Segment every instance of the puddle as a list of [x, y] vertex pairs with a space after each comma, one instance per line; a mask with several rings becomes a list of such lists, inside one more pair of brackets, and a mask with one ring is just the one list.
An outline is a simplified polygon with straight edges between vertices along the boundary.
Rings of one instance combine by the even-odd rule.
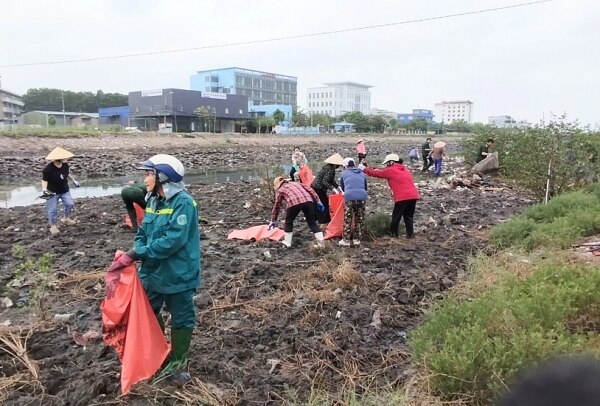
[[[131, 180], [143, 180], [132, 175], [114, 178], [86, 179], [81, 179], [81, 188], [76, 188], [70, 183], [70, 192], [74, 199], [81, 198], [101, 197], [119, 194], [124, 186]], [[0, 208], [7, 208], [21, 206], [28, 206], [38, 204], [42, 204], [46, 201], [38, 198], [42, 193], [41, 180], [34, 185], [0, 185]], [[190, 174], [185, 176], [185, 182], [188, 184], [195, 184], [202, 183], [207, 184], [222, 183], [240, 181], [253, 181], [259, 178], [259, 173], [264, 173], [265, 169], [259, 169], [254, 168], [245, 170], [229, 171], [218, 171]], [[282, 165], [281, 167], [269, 168], [269, 172], [276, 173], [289, 171], [289, 166]]]

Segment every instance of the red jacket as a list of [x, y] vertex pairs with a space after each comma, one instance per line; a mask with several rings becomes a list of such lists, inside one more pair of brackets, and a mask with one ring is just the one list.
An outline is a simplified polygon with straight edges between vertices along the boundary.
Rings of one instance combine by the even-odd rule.
[[416, 187], [415, 187], [412, 175], [400, 162], [382, 169], [374, 169], [366, 167], [362, 170], [369, 176], [387, 179], [389, 186], [392, 191], [394, 202], [419, 199], [420, 197], [419, 193]]

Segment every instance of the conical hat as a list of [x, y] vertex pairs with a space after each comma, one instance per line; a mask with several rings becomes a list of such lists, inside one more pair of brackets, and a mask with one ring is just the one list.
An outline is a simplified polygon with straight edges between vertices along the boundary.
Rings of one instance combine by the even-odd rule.
[[442, 141], [439, 141], [434, 144], [434, 148], [442, 148], [446, 146], [446, 142]]
[[74, 154], [60, 147], [57, 147], [49, 153], [46, 157], [45, 159], [50, 161], [67, 159], [72, 157], [75, 155]]
[[287, 180], [283, 177], [279, 176], [281, 177], [276, 177], [273, 182], [274, 190], [277, 191]]
[[339, 153], [335, 153], [329, 157], [324, 161], [326, 163], [336, 165], [342, 165], [343, 163], [343, 158]]

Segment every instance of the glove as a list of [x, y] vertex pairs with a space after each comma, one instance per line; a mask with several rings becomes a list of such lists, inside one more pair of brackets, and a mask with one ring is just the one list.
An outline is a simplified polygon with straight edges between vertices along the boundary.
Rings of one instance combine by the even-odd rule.
[[124, 268], [125, 268], [133, 264], [137, 258], [137, 256], [133, 250], [130, 251], [117, 257], [115, 261], [111, 265], [108, 269], [105, 279], [106, 285], [106, 295], [109, 299], [113, 297], [115, 293], [117, 286]]
[[341, 187], [339, 187], [337, 188], [338, 192], [339, 193], [343, 195], [344, 193], [344, 192]]
[[269, 223], [268, 230], [269, 231], [277, 227], [277, 225], [276, 221], [272, 221]]
[[324, 203], [318, 202], [316, 204], [318, 209], [320, 212], [324, 212], [325, 208], [323, 204]]
[[79, 188], [80, 187], [80, 183], [76, 180], [73, 180], [73, 182], [76, 188]]
[[361, 164], [358, 165], [358, 167], [360, 170], [364, 170], [366, 166], [361, 163]]

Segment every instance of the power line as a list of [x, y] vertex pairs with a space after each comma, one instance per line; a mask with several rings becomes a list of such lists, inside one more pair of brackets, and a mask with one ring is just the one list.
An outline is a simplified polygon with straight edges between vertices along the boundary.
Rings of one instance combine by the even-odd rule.
[[498, 7], [437, 16], [382, 24], [326, 31], [272, 38], [220, 44], [216, 44], [197, 47], [185, 48], [169, 50], [106, 56], [53, 61], [24, 63], [4, 65], [0, 65], [0, 68], [10, 68], [32, 66], [50, 65], [97, 61], [104, 60], [111, 60], [146, 56], [170, 54], [195, 51], [257, 44], [281, 41], [338, 34], [343, 33], [375, 29], [410, 24], [446, 19], [470, 15], [480, 14], [551, 2], [556, 0], [540, 0], [529, 2]]

